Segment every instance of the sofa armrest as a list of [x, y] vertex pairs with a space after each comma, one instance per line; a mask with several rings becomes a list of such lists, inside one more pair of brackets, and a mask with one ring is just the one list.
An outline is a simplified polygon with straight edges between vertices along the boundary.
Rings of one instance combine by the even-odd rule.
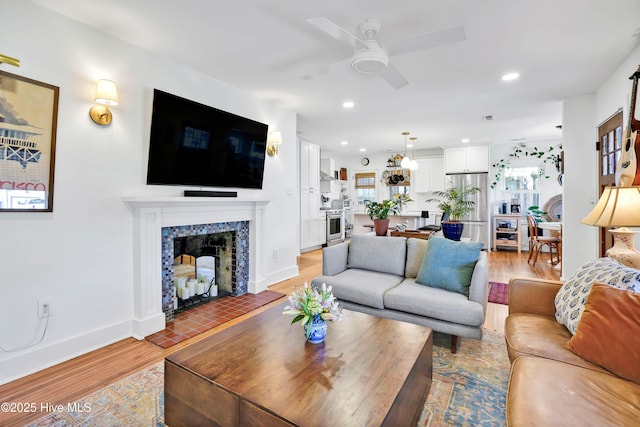
[[530, 278], [511, 278], [509, 284], [508, 289], [509, 313], [525, 313], [536, 314], [553, 317], [555, 314], [555, 297], [563, 282], [561, 281]]
[[469, 291], [469, 299], [476, 302], [486, 305], [488, 298], [488, 257], [486, 252], [482, 251], [476, 264], [471, 279]]
[[349, 242], [344, 242], [339, 244], [323, 248], [323, 275], [330, 276], [337, 274], [347, 269]]

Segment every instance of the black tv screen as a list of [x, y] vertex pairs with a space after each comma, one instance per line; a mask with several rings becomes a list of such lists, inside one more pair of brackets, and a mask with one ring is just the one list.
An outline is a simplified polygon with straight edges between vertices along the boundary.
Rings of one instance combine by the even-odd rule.
[[147, 184], [217, 187], [229, 187], [261, 189], [263, 181], [268, 125], [154, 89], [153, 109], [151, 125], [147, 180]]

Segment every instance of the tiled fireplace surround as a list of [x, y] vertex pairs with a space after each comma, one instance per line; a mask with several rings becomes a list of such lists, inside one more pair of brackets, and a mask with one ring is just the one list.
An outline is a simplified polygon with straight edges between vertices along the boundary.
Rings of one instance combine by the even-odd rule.
[[[261, 244], [264, 231], [264, 209], [268, 201], [255, 199], [224, 198], [174, 197], [135, 197], [124, 200], [132, 208], [134, 219], [134, 305], [133, 336], [139, 339], [164, 329], [165, 325], [165, 314], [163, 310], [163, 293], [166, 299], [168, 286], [172, 286], [168, 277], [163, 281], [163, 260], [166, 256], [167, 233], [185, 234], [196, 233], [202, 228], [214, 230], [238, 227], [242, 232], [238, 234], [242, 237], [247, 235], [246, 229], [248, 223], [248, 281], [242, 287], [251, 293], [258, 293], [266, 289], [266, 283]], [[208, 226], [195, 227], [203, 224]]]

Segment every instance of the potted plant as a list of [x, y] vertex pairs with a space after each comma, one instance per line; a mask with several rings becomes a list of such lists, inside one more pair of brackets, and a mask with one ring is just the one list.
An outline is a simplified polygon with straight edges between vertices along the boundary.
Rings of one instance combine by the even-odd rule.
[[468, 196], [478, 193], [480, 189], [467, 184], [462, 187], [453, 186], [443, 191], [434, 191], [433, 193], [436, 198], [428, 199], [427, 202], [431, 202], [436, 201], [440, 202], [438, 206], [443, 213], [446, 220], [442, 221], [442, 228], [444, 236], [449, 239], [459, 241], [461, 237], [464, 225], [461, 221], [462, 217], [472, 211], [476, 203], [472, 200], [468, 200]]
[[317, 344], [323, 341], [326, 335], [327, 326], [325, 321], [332, 321], [341, 320], [342, 316], [342, 309], [333, 295], [331, 286], [327, 287], [325, 283], [319, 288], [310, 287], [305, 281], [303, 289], [294, 289], [289, 298], [289, 304], [284, 308], [283, 315], [295, 316], [290, 324], [301, 321], [304, 328], [306, 339], [313, 344]]
[[547, 212], [540, 210], [539, 206], [533, 205], [528, 208], [528, 210], [530, 215], [534, 218], [536, 222], [542, 222]]
[[367, 214], [374, 223], [375, 230], [377, 236], [383, 236], [387, 234], [389, 222], [389, 214], [397, 215], [400, 207], [397, 201], [388, 199], [381, 202], [371, 201], [369, 200], [365, 201], [365, 210]]
[[407, 193], [394, 193], [393, 196], [393, 201], [395, 201], [398, 206], [398, 212], [403, 213], [404, 209], [406, 206], [405, 204], [409, 203], [413, 201], [413, 199], [411, 199]]

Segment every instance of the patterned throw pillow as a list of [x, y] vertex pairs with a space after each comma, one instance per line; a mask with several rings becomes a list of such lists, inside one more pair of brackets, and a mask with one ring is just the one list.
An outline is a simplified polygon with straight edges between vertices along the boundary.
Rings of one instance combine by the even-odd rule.
[[606, 257], [590, 261], [581, 266], [562, 286], [555, 297], [555, 305], [556, 311], [555, 316], [557, 321], [567, 327], [571, 334], [575, 334], [581, 316], [588, 296], [594, 283], [597, 282], [611, 285], [617, 288], [636, 292], [640, 292], [640, 270], [627, 267], [610, 258]]

